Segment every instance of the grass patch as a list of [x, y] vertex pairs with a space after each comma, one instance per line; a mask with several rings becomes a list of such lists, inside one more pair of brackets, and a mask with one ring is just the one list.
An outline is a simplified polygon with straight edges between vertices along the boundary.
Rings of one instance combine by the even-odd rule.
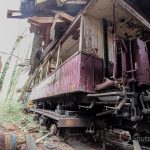
[[4, 103], [3, 103], [0, 108], [0, 122], [11, 122], [11, 123], [15, 122], [19, 122], [24, 116], [24, 114], [22, 112], [22, 107], [21, 103], [14, 101], [8, 101]]
[[13, 101], [8, 101], [4, 103], [0, 106], [0, 123], [11, 123], [16, 124], [23, 120], [25, 117], [27, 121], [30, 125], [30, 122], [32, 125], [33, 121], [33, 116], [31, 115], [27, 115], [23, 113], [23, 106], [21, 102]]

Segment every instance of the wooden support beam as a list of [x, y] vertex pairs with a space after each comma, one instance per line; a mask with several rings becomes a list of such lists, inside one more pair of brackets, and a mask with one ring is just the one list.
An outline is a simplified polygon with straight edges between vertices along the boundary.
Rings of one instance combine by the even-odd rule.
[[59, 19], [66, 21], [72, 22], [72, 21], [76, 18], [62, 11], [53, 10], [51, 11], [59, 15]]
[[9, 10], [8, 8], [7, 12], [10, 13], [20, 13], [20, 10]]
[[[21, 12], [18, 10], [7, 10], [7, 16], [8, 18], [19, 17], [21, 16]], [[15, 13], [15, 17], [14, 15]]]
[[[56, 17], [39, 17], [35, 16], [33, 17], [32, 17], [28, 19], [28, 23], [33, 24], [39, 25], [42, 24], [53, 24], [54, 18]], [[58, 19], [54, 21], [57, 23], [63, 23], [64, 21], [58, 18], [56, 18]]]

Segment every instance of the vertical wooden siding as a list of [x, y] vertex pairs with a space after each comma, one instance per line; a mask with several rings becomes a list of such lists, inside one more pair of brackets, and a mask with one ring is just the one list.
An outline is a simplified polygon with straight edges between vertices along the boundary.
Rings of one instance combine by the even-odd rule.
[[[93, 16], [86, 14], [83, 16], [84, 24], [84, 38], [83, 49], [84, 51], [88, 51], [89, 53], [93, 53], [93, 49], [97, 49], [98, 51], [97, 56], [98, 54], [98, 57], [103, 59], [104, 57], [104, 41], [103, 36], [104, 38], [103, 31], [103, 20]], [[110, 56], [108, 56], [110, 64], [114, 63], [113, 62], [114, 55], [113, 48], [113, 36], [111, 26], [109, 27], [111, 27], [108, 31], [108, 55]]]
[[82, 16], [84, 17], [84, 45], [83, 43], [84, 47], [83, 50], [90, 52], [93, 50], [91, 49], [97, 49], [98, 51], [98, 56], [101, 58], [103, 58], [104, 53], [103, 52], [103, 47], [104, 49], [103, 42], [103, 24], [102, 20], [93, 16], [87, 15]]
[[95, 86], [97, 84], [103, 83], [102, 82], [103, 78], [102, 67], [103, 67], [102, 60], [97, 58], [94, 56], [88, 54], [82, 53], [78, 53], [68, 60], [55, 71], [37, 85], [32, 90], [30, 99], [34, 100], [58, 95], [63, 94], [75, 92], [94, 92]]

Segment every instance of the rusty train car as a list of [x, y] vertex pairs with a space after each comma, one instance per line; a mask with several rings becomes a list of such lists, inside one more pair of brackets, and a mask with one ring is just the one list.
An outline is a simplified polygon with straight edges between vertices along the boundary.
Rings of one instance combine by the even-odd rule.
[[[63, 12], [65, 7], [60, 8], [60, 10], [54, 11], [55, 16], [50, 20], [37, 20], [40, 18], [30, 18], [28, 23], [31, 23], [31, 30], [35, 32], [37, 41], [33, 45], [40, 40], [40, 31], [47, 37], [51, 38], [45, 41], [42, 52], [39, 50], [39, 45], [36, 52], [35, 50], [31, 56], [35, 55], [38, 57], [33, 59], [31, 69], [34, 65], [34, 72], [32, 69], [32, 79], [30, 100], [34, 103], [34, 107], [29, 110], [35, 113], [40, 123], [45, 125], [55, 133], [58, 128], [62, 135], [62, 130], [75, 128], [82, 129], [86, 133], [93, 136], [99, 131], [112, 130], [116, 128], [122, 129], [129, 132], [132, 137], [139, 135], [150, 136], [150, 62], [150, 25], [149, 21], [143, 14], [138, 12], [136, 7], [129, 1], [119, 0], [114, 1], [110, 0], [93, 0], [87, 2], [80, 11], [74, 11], [74, 17], [72, 14], [73, 9], [67, 10], [68, 14]], [[37, 23], [41, 25], [38, 29], [33, 25]]]

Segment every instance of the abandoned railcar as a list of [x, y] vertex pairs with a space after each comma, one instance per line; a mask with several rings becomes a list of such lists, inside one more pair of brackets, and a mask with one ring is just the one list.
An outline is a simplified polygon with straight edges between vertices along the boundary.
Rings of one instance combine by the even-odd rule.
[[[150, 134], [149, 121], [150, 105], [149, 107], [150, 97], [150, 23], [142, 13], [138, 13], [136, 9], [131, 6], [129, 1], [119, 0], [114, 1], [110, 0], [93, 0], [87, 2], [87, 3], [80, 13], [75, 16], [65, 15], [59, 11], [54, 11], [56, 15], [52, 17], [52, 24], [49, 20], [49, 28], [45, 28], [50, 32], [45, 32], [49, 42], [45, 41], [44, 48], [36, 51], [36, 55], [38, 58], [38, 62], [32, 62], [35, 71], [32, 70], [32, 80], [30, 100], [34, 103], [34, 107], [30, 109], [35, 113], [40, 123], [49, 126], [49, 122], [59, 128], [80, 127], [85, 128], [86, 133], [93, 135], [99, 130], [118, 128], [129, 130], [133, 137], [136, 133], [140, 134], [144, 131], [148, 135]], [[35, 31], [34, 25], [36, 21], [42, 23], [36, 18], [30, 18], [29, 21], [33, 30]], [[65, 22], [64, 20], [69, 20], [69, 24]]]

